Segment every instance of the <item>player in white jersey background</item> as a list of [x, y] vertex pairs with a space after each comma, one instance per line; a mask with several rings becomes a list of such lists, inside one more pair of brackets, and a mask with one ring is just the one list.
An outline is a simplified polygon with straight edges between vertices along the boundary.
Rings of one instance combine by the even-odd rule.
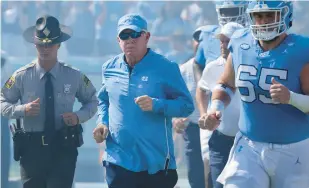
[[[212, 26], [208, 26], [208, 29], [203, 31], [201, 35], [201, 42], [196, 55], [195, 60], [195, 72], [196, 72], [195, 76], [196, 80], [200, 80], [199, 71], [202, 71], [205, 65], [207, 66], [208, 63], [215, 60], [221, 56], [220, 47], [221, 46], [219, 38], [217, 37], [220, 33], [220, 30], [228, 23], [233, 22], [243, 26], [247, 26], [247, 15], [245, 12], [248, 2], [246, 1], [240, 1], [227, 0], [223, 1], [216, 1], [216, 11], [218, 16], [218, 20], [219, 26], [216, 27]], [[203, 159], [206, 164], [209, 159], [209, 140], [213, 131], [205, 130], [201, 130], [200, 135]], [[199, 87], [197, 87], [196, 95], [197, 105], [201, 115], [202, 120], [205, 113], [206, 114], [209, 97], [208, 99], [205, 95], [205, 92]], [[219, 175], [223, 168], [226, 160], [225, 158], [223, 159], [219, 154], [217, 158], [214, 154], [212, 167], [213, 165], [214, 176], [212, 174], [210, 169], [210, 177], [212, 176], [214, 177], [208, 179], [210, 180], [214, 179]], [[216, 182], [209, 181], [209, 185], [216, 184]], [[227, 146], [227, 152], [231, 146]], [[224, 140], [219, 139], [217, 140], [224, 142]], [[214, 83], [217, 78], [213, 78]], [[216, 160], [219, 156], [220, 160]], [[229, 154], [223, 154], [225, 156]], [[221, 159], [223, 160], [221, 163]], [[215, 142], [218, 143], [218, 141]]]
[[[240, 97], [238, 93], [236, 93], [231, 102], [230, 106], [226, 110], [221, 119], [220, 126], [215, 130], [209, 128], [205, 122], [205, 114], [201, 114], [201, 118], [199, 120], [199, 125], [202, 130], [200, 131], [202, 135], [209, 134], [209, 131], [213, 131], [208, 143], [209, 147], [209, 151], [210, 158], [209, 160], [210, 172], [213, 185], [213, 188], [221, 188], [224, 186], [222, 184], [216, 181], [218, 177], [222, 171], [228, 159], [231, 147], [232, 147], [236, 134], [238, 131], [239, 110], [240, 106]], [[236, 22], [230, 22], [223, 26], [219, 35], [217, 36], [220, 40], [221, 56], [217, 59], [207, 64], [203, 72], [202, 77], [198, 84], [198, 87], [203, 90], [206, 100], [210, 99], [211, 92], [216, 88], [216, 83], [222, 74], [223, 73], [226, 60], [229, 54], [229, 51], [227, 47], [231, 37], [235, 31], [244, 27]], [[206, 110], [207, 108], [207, 102], [203, 100], [201, 106], [203, 105]]]

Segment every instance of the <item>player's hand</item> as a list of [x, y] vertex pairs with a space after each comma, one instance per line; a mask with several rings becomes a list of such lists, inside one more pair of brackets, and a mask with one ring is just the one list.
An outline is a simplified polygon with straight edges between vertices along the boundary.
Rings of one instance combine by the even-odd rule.
[[26, 104], [25, 107], [25, 115], [28, 116], [37, 116], [39, 114], [40, 110], [40, 98], [37, 98], [37, 99], [31, 102]]
[[107, 126], [103, 124], [99, 123], [101, 124], [98, 124], [96, 128], [93, 131], [93, 137], [96, 141], [96, 143], [101, 143], [105, 140], [108, 135], [109, 131]]
[[188, 122], [188, 118], [177, 118], [173, 119], [173, 128], [175, 129], [176, 133], [182, 134], [186, 128], [187, 126], [186, 127], [186, 122]]
[[78, 117], [75, 113], [69, 112], [70, 113], [66, 113], [62, 114], [63, 119], [66, 125], [70, 126], [74, 126], [78, 124], [79, 120], [78, 121]]
[[277, 82], [273, 77], [271, 81], [272, 83], [272, 84], [270, 88], [270, 93], [271, 97], [274, 102], [284, 104], [288, 104], [290, 99], [290, 93], [289, 89], [280, 83], [278, 82]]
[[200, 118], [198, 123], [200, 128], [202, 129], [206, 129], [212, 131], [214, 131], [220, 124], [222, 115], [220, 111], [212, 111], [214, 112], [209, 112], [205, 114]]
[[147, 95], [142, 95], [144, 96], [140, 96], [135, 99], [135, 103], [144, 111], [152, 111], [153, 109], [153, 105], [152, 98], [151, 98]]

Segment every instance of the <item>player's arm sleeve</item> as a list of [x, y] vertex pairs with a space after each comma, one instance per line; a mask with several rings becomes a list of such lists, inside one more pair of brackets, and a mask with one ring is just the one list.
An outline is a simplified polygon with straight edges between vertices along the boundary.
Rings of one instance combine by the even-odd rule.
[[166, 98], [163, 99], [153, 98], [153, 111], [156, 113], [164, 114], [165, 116], [172, 117], [186, 117], [190, 115], [194, 110], [194, 106], [192, 98], [190, 93], [180, 73], [179, 66], [175, 63], [169, 65], [172, 65], [168, 67], [167, 67], [169, 71], [165, 73], [165, 82], [163, 85], [163, 87]]
[[79, 121], [79, 123], [83, 123], [87, 121], [93, 117], [97, 111], [97, 107], [98, 101], [96, 95], [96, 90], [92, 83], [85, 74], [80, 74], [80, 79], [79, 86], [78, 90], [76, 94], [76, 97], [78, 100], [82, 105], [82, 106], [79, 110], [75, 112], [78, 117]]
[[1, 114], [6, 117], [13, 119], [21, 118], [25, 116], [25, 105], [23, 104], [17, 104], [18, 102], [21, 98], [21, 85], [22, 87], [21, 80], [21, 75], [14, 73], [7, 81], [1, 90], [1, 94], [0, 98], [1, 104]]
[[109, 126], [109, 112], [108, 114], [109, 108], [109, 98], [107, 90], [106, 82], [104, 74], [105, 70], [104, 66], [103, 65], [102, 72], [102, 86], [98, 93], [98, 98], [99, 102], [98, 107], [98, 115], [97, 124], [103, 124], [107, 126]]

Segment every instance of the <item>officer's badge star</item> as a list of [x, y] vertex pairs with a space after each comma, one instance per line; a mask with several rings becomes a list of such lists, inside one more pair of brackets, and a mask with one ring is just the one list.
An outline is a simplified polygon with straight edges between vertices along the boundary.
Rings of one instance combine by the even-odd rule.
[[69, 93], [70, 93], [71, 84], [64, 84], [64, 93], [68, 94]]

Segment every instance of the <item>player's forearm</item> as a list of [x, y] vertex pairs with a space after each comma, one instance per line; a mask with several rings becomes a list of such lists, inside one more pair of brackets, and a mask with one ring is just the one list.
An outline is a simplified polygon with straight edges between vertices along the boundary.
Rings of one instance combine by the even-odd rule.
[[217, 100], [219, 100], [223, 102], [225, 107], [228, 106], [231, 100], [231, 97], [225, 92], [221, 90], [216, 89], [216, 91], [215, 89], [212, 93], [212, 101]]
[[197, 102], [196, 106], [197, 106], [200, 113], [200, 115], [202, 115], [206, 113], [207, 111], [208, 104], [209, 100], [209, 94], [208, 94], [199, 87], [197, 87], [196, 94], [196, 104]]

